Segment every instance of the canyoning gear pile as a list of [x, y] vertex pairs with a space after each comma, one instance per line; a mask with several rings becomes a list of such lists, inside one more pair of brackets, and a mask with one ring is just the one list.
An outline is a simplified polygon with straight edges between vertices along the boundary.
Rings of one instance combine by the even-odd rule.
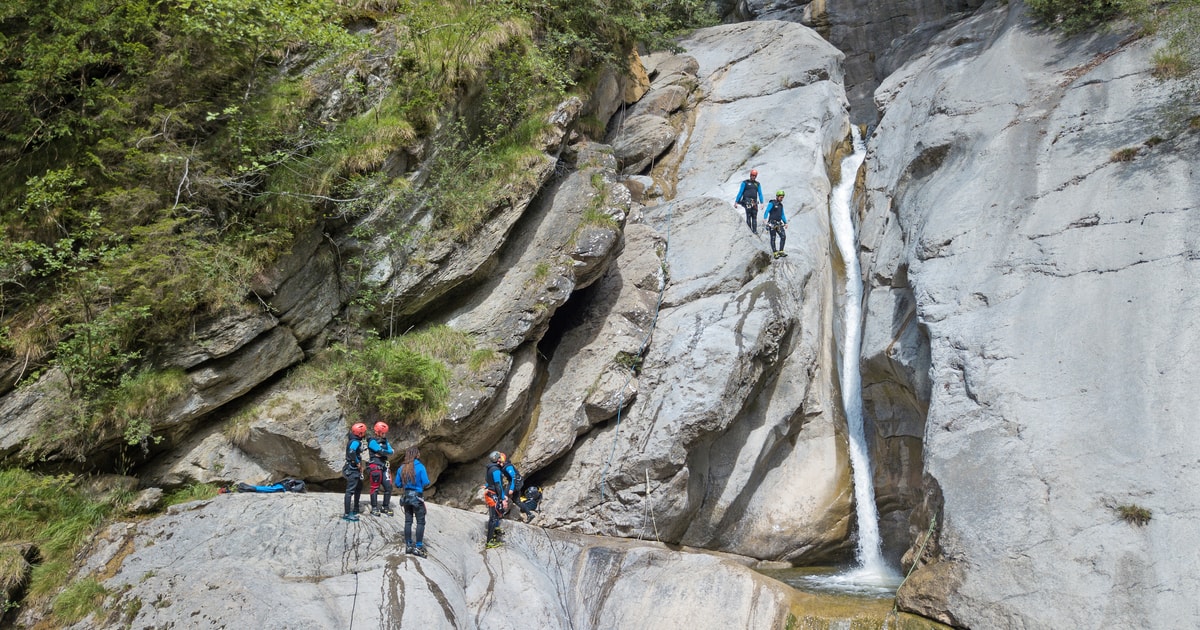
[[302, 493], [306, 492], [306, 486], [304, 481], [292, 478], [286, 478], [272, 484], [260, 485], [253, 485], [240, 482], [231, 487], [220, 488], [217, 494], [240, 493], [278, 493], [285, 492]]

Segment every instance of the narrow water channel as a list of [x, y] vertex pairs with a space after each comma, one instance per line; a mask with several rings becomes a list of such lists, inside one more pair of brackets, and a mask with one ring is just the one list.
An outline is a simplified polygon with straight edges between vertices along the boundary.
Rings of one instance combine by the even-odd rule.
[[839, 306], [842, 323], [839, 371], [843, 407], [848, 425], [849, 454], [852, 467], [857, 529], [856, 566], [841, 570], [797, 569], [777, 577], [803, 591], [876, 599], [890, 599], [902, 580], [897, 569], [890, 567], [883, 558], [869, 452], [864, 429], [860, 365], [863, 284], [859, 264], [853, 202], [856, 174], [866, 155], [865, 144], [857, 127], [852, 125], [853, 152], [841, 161], [841, 177], [830, 197], [830, 218], [834, 239], [843, 263], [844, 274]]

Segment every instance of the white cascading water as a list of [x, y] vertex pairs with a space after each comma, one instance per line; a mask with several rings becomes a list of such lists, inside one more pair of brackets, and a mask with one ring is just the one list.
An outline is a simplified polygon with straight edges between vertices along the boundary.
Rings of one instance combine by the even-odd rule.
[[853, 476], [858, 529], [857, 568], [841, 577], [848, 582], [880, 586], [897, 586], [900, 577], [883, 560], [870, 462], [865, 441], [859, 356], [861, 343], [863, 285], [858, 258], [852, 200], [857, 172], [866, 155], [865, 146], [857, 127], [852, 125], [853, 152], [841, 162], [841, 179], [833, 191], [830, 203], [831, 225], [837, 247], [845, 264], [843, 319], [844, 325], [840, 372], [843, 404], [849, 430], [849, 447]]

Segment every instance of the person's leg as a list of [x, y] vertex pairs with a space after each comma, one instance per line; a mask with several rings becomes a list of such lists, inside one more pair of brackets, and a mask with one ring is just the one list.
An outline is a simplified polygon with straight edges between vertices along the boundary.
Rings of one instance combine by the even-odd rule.
[[779, 236], [779, 250], [778, 250], [781, 254], [784, 252], [786, 239], [786, 230], [781, 225], [778, 230]]
[[405, 515], [404, 537], [406, 544], [406, 551], [411, 553], [411, 549], [414, 541], [412, 534], [412, 529], [414, 518], [414, 513], [415, 509], [411, 505], [405, 504], [403, 507]]
[[771, 249], [773, 253], [777, 251], [776, 244], [776, 229], [772, 226], [768, 225], [768, 230], [770, 239]]
[[381, 484], [383, 491], [382, 505], [384, 514], [391, 517], [394, 513], [390, 507], [392, 492], [392, 483], [384, 474]]
[[417, 504], [414, 508], [416, 524], [416, 529], [414, 541], [418, 548], [423, 548], [423, 535], [425, 530], [427, 509], [423, 500], [419, 500]]
[[495, 541], [497, 537], [494, 530], [498, 527], [499, 518], [498, 517], [498, 511], [496, 507], [489, 506], [488, 511], [488, 518], [485, 535], [486, 539], [489, 543]]

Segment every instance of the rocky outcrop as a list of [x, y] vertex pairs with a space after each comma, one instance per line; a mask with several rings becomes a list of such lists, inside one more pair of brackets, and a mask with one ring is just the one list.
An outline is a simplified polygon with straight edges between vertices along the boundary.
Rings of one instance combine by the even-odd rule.
[[[579, 307], [556, 349], [534, 427], [519, 441], [518, 460], [548, 467], [547, 523], [580, 532], [640, 536], [782, 560], [826, 558], [842, 549], [848, 532], [849, 481], [830, 375], [816, 367], [831, 351], [829, 240], [826, 205], [829, 188], [824, 155], [847, 129], [835, 52], [809, 30], [793, 23], [775, 22], [709, 28], [684, 41], [686, 57], [647, 60], [655, 84], [678, 68], [694, 67], [700, 82], [680, 140], [651, 172], [655, 178], [674, 182], [675, 199], [643, 210], [616, 265]], [[748, 230], [742, 210], [730, 207], [739, 182], [753, 164], [769, 186], [787, 187], [795, 198], [789, 247], [795, 256], [772, 266], [764, 236]], [[787, 80], [757, 76], [754, 67], [789, 67]], [[665, 274], [660, 306], [650, 302]], [[789, 106], [806, 115], [787, 119], [780, 115]]]
[[[832, 370], [832, 295], [825, 163], [848, 128], [836, 52], [805, 27], [783, 21], [726, 26], [699, 32], [686, 42], [688, 54], [647, 58], [651, 90], [622, 117], [668, 119], [678, 139], [657, 161], [650, 180], [674, 200], [644, 208], [619, 181], [617, 149], [580, 139], [562, 153], [576, 169], [547, 186], [493, 248], [488, 278], [459, 284], [453, 299], [430, 316], [466, 333], [501, 357], [487, 374], [457, 391], [447, 417], [429, 429], [402, 423], [394, 428], [393, 444], [419, 444], [441, 500], [456, 506], [474, 506], [482, 455], [496, 447], [511, 452], [528, 477], [547, 487], [547, 524], [580, 532], [646, 537], [771, 559], [816, 561], [844, 554], [850, 529], [850, 483]], [[195, 480], [263, 482], [286, 475], [337, 485], [346, 416], [335, 398], [287, 378], [253, 394], [230, 418], [194, 434], [177, 452], [146, 471], [148, 478], [170, 485]], [[758, 168], [766, 185], [788, 189], [791, 257], [772, 264], [764, 234], [753, 234], [730, 202], [750, 165]], [[766, 65], [790, 68], [784, 80], [765, 78], [753, 69]], [[612, 147], [633, 142], [618, 123]], [[612, 457], [614, 439], [624, 446]]]
[[[91, 544], [81, 563], [80, 572], [101, 575], [109, 595], [102, 612], [86, 618], [74, 628], [203, 626], [273, 628], [361, 627], [514, 628], [580, 628], [645, 627], [689, 629], [699, 627], [784, 627], [795, 601], [792, 588], [747, 569], [738, 557], [676, 552], [654, 543], [608, 541], [509, 522], [504, 547], [484, 550], [484, 516], [430, 504], [425, 537], [428, 559], [403, 554], [403, 518], [365, 517], [355, 525], [340, 520], [341, 496], [329, 494], [233, 494], [174, 507], [158, 518], [114, 524]], [[25, 611], [24, 622], [33, 626], [35, 611]]]
[[[933, 47], [886, 80], [876, 96], [884, 115], [870, 144], [862, 231], [864, 268], [871, 285], [864, 349], [864, 383], [879, 439], [907, 443], [875, 450], [895, 454], [880, 465], [914, 479], [916, 421], [924, 415], [924, 471], [940, 488], [940, 504], [916, 519], [910, 540], [916, 547], [936, 513], [938, 556], [915, 571], [900, 593], [900, 606], [966, 627], [1186, 627], [1200, 617], [1196, 518], [1200, 449], [1190, 435], [1190, 414], [1200, 401], [1189, 365], [1200, 340], [1200, 316], [1190, 292], [1198, 276], [1200, 183], [1194, 157], [1200, 150], [1200, 133], [1163, 113], [1176, 106], [1179, 84], [1151, 77], [1153, 41], [1120, 32], [1066, 40], [1031, 26], [1022, 5], [1015, 3], [972, 17], [937, 38]], [[1152, 517], [1144, 524], [1123, 520], [1121, 506], [1145, 508]]]
[[983, 0], [857, 0], [845, 2], [834, 0], [815, 0], [806, 6], [802, 22], [817, 28], [835, 46], [846, 53], [845, 66], [847, 93], [855, 123], [872, 124], [877, 118], [872, 96], [879, 83], [887, 76], [876, 71], [876, 63], [896, 64], [904, 61], [895, 57], [905, 49], [893, 49], [891, 57], [881, 54], [889, 49], [893, 41], [906, 35], [919, 27], [927, 29], [933, 25], [944, 26], [943, 18], [958, 13], [974, 10], [983, 4]]

